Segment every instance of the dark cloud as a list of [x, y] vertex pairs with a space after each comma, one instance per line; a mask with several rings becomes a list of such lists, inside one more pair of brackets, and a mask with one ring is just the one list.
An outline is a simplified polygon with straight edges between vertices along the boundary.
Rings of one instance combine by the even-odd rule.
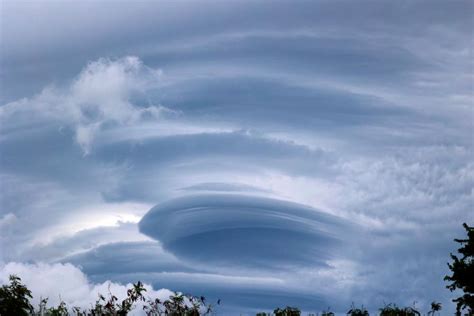
[[303, 127], [316, 132], [335, 132], [349, 125], [376, 125], [385, 123], [389, 120], [402, 119], [408, 115], [415, 116], [414, 112], [388, 104], [382, 100], [372, 97], [329, 88], [305, 87], [299, 87], [287, 82], [244, 76], [245, 77], [229, 78], [201, 79], [194, 82], [189, 82], [184, 86], [170, 87], [168, 92], [161, 99], [164, 104], [168, 104], [192, 117], [200, 117], [204, 116], [224, 120], [236, 121], [243, 126], [255, 127], [259, 125], [282, 126]]
[[166, 249], [179, 257], [204, 263], [226, 266], [266, 268], [299, 265], [326, 265], [325, 261], [329, 259], [339, 243], [343, 243], [348, 237], [348, 225], [343, 220], [307, 206], [272, 199], [240, 195], [204, 195], [181, 198], [160, 204], [148, 212], [140, 222], [140, 231], [160, 241]]

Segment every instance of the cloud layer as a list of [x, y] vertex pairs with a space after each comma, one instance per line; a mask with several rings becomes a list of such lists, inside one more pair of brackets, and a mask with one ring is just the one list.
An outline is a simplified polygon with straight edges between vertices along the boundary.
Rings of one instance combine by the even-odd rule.
[[[111, 13], [110, 2], [39, 2], [3, 1], [0, 118], [0, 261], [3, 267], [29, 275], [38, 268], [52, 273], [60, 270], [86, 278], [68, 262], [80, 267], [92, 283], [145, 281], [157, 288], [164, 287], [223, 299], [226, 316], [281, 305], [298, 305], [311, 312], [329, 306], [342, 313], [354, 301], [373, 310], [388, 301], [409, 305], [416, 299], [421, 308], [433, 300], [443, 301], [446, 312], [453, 308], [443, 282], [449, 252], [456, 250], [452, 239], [462, 234], [461, 222], [472, 220], [474, 174], [472, 124], [472, 3], [468, 1], [353, 2], [311, 1], [262, 3], [244, 2], [115, 3]], [[42, 265], [28, 265], [23, 262], [46, 262]]]
[[324, 265], [338, 244], [348, 239], [348, 226], [343, 220], [312, 208], [294, 203], [265, 198], [240, 195], [203, 195], [181, 198], [160, 204], [148, 212], [142, 219], [139, 225], [141, 232], [160, 241], [166, 249], [180, 257], [208, 264], [241, 267], [259, 267], [263, 265], [266, 268], [277, 267], [281, 269], [287, 265]]

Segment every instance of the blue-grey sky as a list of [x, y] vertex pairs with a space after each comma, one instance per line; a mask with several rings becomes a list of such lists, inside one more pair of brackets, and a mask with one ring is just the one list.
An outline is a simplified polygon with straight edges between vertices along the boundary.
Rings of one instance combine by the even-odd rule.
[[451, 240], [462, 235], [462, 222], [473, 222], [473, 18], [473, 2], [467, 1], [5, 1], [1, 2], [0, 189], [0, 282], [8, 273], [17, 272], [40, 295], [56, 296], [54, 289], [63, 287], [62, 298], [78, 304], [94, 300], [94, 292], [110, 280], [120, 293], [125, 283], [142, 280], [157, 290], [164, 288], [222, 299], [221, 312], [227, 315], [267, 310], [284, 305], [296, 305], [310, 312], [328, 308], [343, 314], [352, 302], [375, 310], [388, 302], [425, 308], [434, 300], [442, 301], [447, 312], [454, 309], [443, 276], [449, 272], [446, 263], [457, 245]]

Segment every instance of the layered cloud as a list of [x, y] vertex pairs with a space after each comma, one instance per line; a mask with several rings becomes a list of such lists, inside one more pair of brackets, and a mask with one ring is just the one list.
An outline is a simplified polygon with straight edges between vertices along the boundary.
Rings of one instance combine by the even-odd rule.
[[277, 267], [282, 270], [285, 266], [325, 265], [339, 243], [346, 242], [350, 235], [348, 231], [349, 226], [341, 219], [303, 205], [271, 199], [240, 195], [227, 195], [206, 195], [185, 197], [160, 204], [145, 215], [139, 225], [141, 232], [159, 240], [167, 250], [183, 258], [217, 266], [250, 267]]
[[[294, 3], [229, 2], [163, 3], [115, 3], [113, 13], [108, 2], [46, 2], [30, 3], [6, 1], [3, 5], [0, 114], [0, 260], [4, 277], [9, 271], [32, 276], [43, 268], [53, 282], [56, 271], [77, 276], [88, 290], [79, 296], [93, 300], [92, 288], [108, 280], [125, 284], [140, 279], [157, 288], [164, 287], [223, 299], [226, 316], [293, 303], [311, 311], [329, 306], [343, 313], [353, 300], [374, 310], [388, 301], [409, 305], [416, 299], [421, 308], [433, 300], [443, 301], [446, 310], [450, 310], [450, 293], [444, 289], [445, 262], [456, 246], [450, 241], [462, 234], [461, 222], [472, 221], [474, 175], [472, 125], [472, 52], [470, 48], [472, 3], [460, 1], [449, 3], [442, 1], [400, 3], [305, 1]], [[43, 265], [27, 265], [20, 262], [47, 262]]]

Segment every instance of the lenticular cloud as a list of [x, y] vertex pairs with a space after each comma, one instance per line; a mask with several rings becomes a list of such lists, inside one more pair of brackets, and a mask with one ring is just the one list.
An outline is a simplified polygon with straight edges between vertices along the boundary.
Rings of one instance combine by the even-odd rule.
[[178, 198], [155, 206], [144, 216], [140, 223], [140, 231], [145, 234], [160, 241], [167, 250], [180, 257], [190, 261], [215, 264], [221, 266], [244, 266], [256, 268], [280, 268], [310, 264], [324, 267], [326, 260], [331, 258], [342, 243], [349, 226], [344, 220], [310, 207], [299, 204], [274, 199], [239, 195], [213, 194]]

